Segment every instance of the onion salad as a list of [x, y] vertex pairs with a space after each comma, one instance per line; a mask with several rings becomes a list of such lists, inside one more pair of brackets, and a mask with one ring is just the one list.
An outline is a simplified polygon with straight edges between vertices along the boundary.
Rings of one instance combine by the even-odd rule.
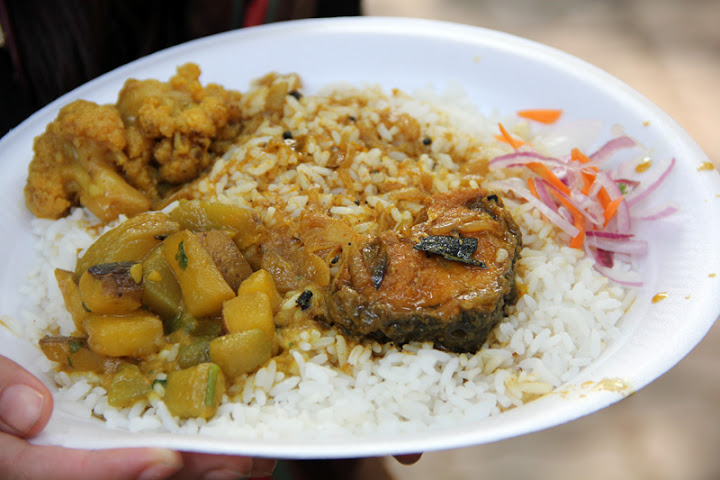
[[[514, 151], [496, 157], [489, 162], [490, 170], [514, 168], [524, 169], [530, 174], [525, 181], [518, 177], [493, 182], [493, 187], [506, 192], [510, 191], [537, 209], [545, 219], [569, 236], [569, 246], [580, 249], [595, 260], [595, 269], [618, 284], [634, 287], [642, 286], [640, 275], [631, 268], [637, 259], [647, 253], [648, 247], [647, 241], [636, 237], [633, 231], [633, 223], [639, 221], [658, 221], [673, 214], [679, 209], [671, 204], [666, 204], [649, 211], [643, 204], [666, 180], [676, 163], [674, 158], [664, 162], [655, 162], [642, 152], [642, 146], [632, 137], [622, 134], [611, 139], [593, 153], [587, 154], [574, 147], [569, 154], [555, 156], [538, 152], [531, 144], [511, 135], [500, 123], [497, 138], [510, 145]], [[520, 117], [547, 124], [554, 123], [560, 116], [560, 110], [526, 110], [518, 113]], [[629, 149], [640, 150], [640, 154], [618, 161], [619, 152]], [[642, 172], [642, 181], [637, 179]]]

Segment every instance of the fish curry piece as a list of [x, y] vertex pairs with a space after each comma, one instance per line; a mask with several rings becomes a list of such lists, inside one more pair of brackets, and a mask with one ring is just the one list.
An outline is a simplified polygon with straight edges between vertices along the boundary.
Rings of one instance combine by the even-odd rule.
[[326, 309], [318, 314], [322, 321], [340, 326], [350, 334], [403, 344], [412, 341], [431, 341], [437, 347], [458, 352], [475, 352], [484, 344], [491, 330], [505, 315], [505, 307], [515, 303], [517, 295], [515, 280], [516, 266], [522, 247], [520, 230], [497, 196], [479, 189], [460, 189], [449, 193], [432, 196], [420, 221], [404, 231], [386, 231], [377, 236], [343, 247], [341, 266], [326, 296]]

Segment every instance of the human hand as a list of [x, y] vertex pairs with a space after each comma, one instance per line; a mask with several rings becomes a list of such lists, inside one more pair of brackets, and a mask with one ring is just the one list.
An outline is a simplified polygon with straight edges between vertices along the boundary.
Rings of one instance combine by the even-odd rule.
[[158, 448], [134, 448], [99, 450], [84, 450], [32, 445], [25, 440], [40, 433], [49, 420], [53, 406], [52, 396], [46, 387], [36, 378], [16, 363], [0, 355], [0, 478], [8, 480], [21, 479], [30, 480], [51, 478], [57, 480], [94, 480], [98, 478], [109, 480], [152, 480], [171, 479], [175, 480], [192, 479], [222, 480], [243, 477], [255, 477], [269, 476], [276, 465], [274, 460], [245, 457], [181, 452]]

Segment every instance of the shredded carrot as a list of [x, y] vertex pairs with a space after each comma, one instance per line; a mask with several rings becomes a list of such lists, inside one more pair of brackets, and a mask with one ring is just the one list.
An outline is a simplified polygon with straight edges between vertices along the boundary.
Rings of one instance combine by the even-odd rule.
[[531, 120], [546, 124], [551, 124], [557, 121], [561, 115], [563, 111], [559, 109], [530, 109], [528, 110], [522, 110], [517, 112], [517, 116]]
[[520, 147], [526, 143], [524, 141], [515, 138], [510, 135], [505, 128], [500, 122], [498, 125], [503, 138], [496, 137], [512, 146], [512, 148], [516, 150]]
[[583, 153], [577, 148], [573, 148], [571, 151], [571, 160], [580, 162], [581, 163], [585, 164], [590, 162], [591, 160], [588, 156]]
[[574, 226], [579, 229], [579, 234], [570, 241], [569, 246], [573, 248], [581, 249], [584, 242], [585, 236], [585, 217], [581, 215], [574, 217]]
[[589, 195], [591, 189], [594, 182], [597, 174], [585, 171], [581, 171], [581, 175], [583, 180], [583, 185], [581, 191], [582, 194], [586, 196]]
[[527, 183], [528, 183], [528, 187], [533, 196], [534, 196], [539, 199], [540, 199], [539, 194], [537, 190], [536, 184], [533, 178], [528, 178]]
[[574, 221], [574, 225], [579, 231], [578, 235], [570, 240], [569, 247], [581, 249], [584, 242], [586, 225], [585, 218], [582, 212], [576, 207], [563, 195], [554, 189], [550, 188], [549, 191], [571, 212]]
[[607, 226], [610, 221], [614, 218], [618, 211], [619, 206], [623, 200], [625, 196], [620, 196], [614, 200], [610, 201], [606, 207], [603, 214], [604, 216], [604, 225], [602, 226]]
[[607, 208], [611, 202], [610, 196], [607, 191], [603, 186], [599, 191], [598, 194], [598, 198], [603, 209], [607, 209]]
[[527, 164], [527, 167], [547, 181], [556, 188], [566, 195], [570, 195], [570, 191], [569, 187], [562, 182], [548, 167], [541, 163], [537, 162], [531, 162]]
[[[595, 166], [590, 166], [585, 168], [580, 172], [583, 180], [583, 185], [581, 189], [581, 193], [587, 196], [590, 192], [597, 175], [595, 174], [600, 170]], [[591, 159], [577, 148], [573, 148], [571, 151], [571, 160], [584, 164], [591, 162]]]

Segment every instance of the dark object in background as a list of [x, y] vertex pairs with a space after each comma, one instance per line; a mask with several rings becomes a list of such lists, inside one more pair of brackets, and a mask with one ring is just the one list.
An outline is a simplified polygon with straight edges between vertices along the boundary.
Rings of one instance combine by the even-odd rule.
[[360, 15], [360, 0], [173, 0], [0, 0], [0, 24], [2, 31], [0, 48], [0, 137], [38, 109], [70, 90], [114, 68], [159, 50], [200, 37], [255, 24], [300, 18]]

